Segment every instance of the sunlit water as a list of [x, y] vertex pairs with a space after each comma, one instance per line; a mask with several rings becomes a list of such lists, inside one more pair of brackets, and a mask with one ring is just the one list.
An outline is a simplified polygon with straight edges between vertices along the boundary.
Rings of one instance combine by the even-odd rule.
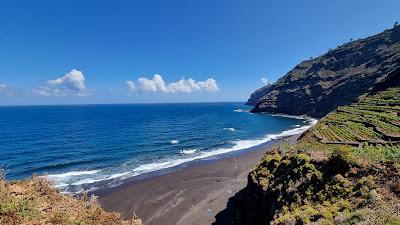
[[47, 174], [62, 191], [77, 192], [84, 190], [92, 190], [102, 186], [150, 172], [160, 171], [194, 161], [220, 157], [225, 154], [256, 146], [278, 137], [304, 131], [313, 121], [308, 119], [284, 117], [249, 113], [249, 108], [240, 103], [195, 103], [191, 104], [152, 104], [116, 105], [49, 106], [0, 107], [0, 164], [7, 169], [7, 179], [18, 179], [28, 177], [34, 174]]

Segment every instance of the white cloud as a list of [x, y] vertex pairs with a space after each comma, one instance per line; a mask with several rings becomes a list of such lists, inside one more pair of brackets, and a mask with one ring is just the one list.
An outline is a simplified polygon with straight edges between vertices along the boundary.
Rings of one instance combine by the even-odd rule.
[[219, 91], [219, 87], [215, 79], [211, 78], [204, 81], [196, 81], [192, 78], [188, 79], [182, 79], [176, 82], [171, 82], [173, 83], [166, 84], [161, 75], [155, 74], [152, 79], [143, 78], [139, 78], [136, 82], [132, 81], [126, 81], [128, 88], [129, 92], [133, 93], [138, 91], [145, 92], [151, 92], [174, 93], [190, 93], [194, 91], [201, 91], [214, 92]]
[[263, 77], [265, 78], [261, 78], [261, 82], [266, 85], [270, 83], [267, 78]]
[[137, 90], [135, 83], [132, 81], [126, 81], [127, 87], [128, 85], [128, 90], [130, 93], [138, 91]]
[[11, 96], [18, 94], [21, 94], [22, 92], [9, 86], [4, 84], [0, 84], [0, 94], [3, 94]]
[[152, 80], [145, 78], [140, 78], [137, 80], [139, 88], [144, 91], [151, 92], [165, 92], [165, 93], [169, 92], [163, 79], [161, 76], [162, 75], [155, 74]]
[[89, 90], [85, 87], [85, 77], [82, 72], [74, 69], [69, 72], [64, 75], [64, 76], [54, 80], [50, 80], [46, 82], [46, 85], [34, 90], [33, 92], [39, 95], [50, 96], [54, 95], [59, 96], [73, 95], [82, 96], [86, 96], [90, 94]]

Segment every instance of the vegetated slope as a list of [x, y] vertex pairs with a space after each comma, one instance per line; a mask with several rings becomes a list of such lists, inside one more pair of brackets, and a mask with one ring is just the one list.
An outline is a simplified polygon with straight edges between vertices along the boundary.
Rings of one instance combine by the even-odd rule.
[[391, 141], [400, 135], [399, 112], [400, 88], [394, 80], [389, 79], [375, 87], [370, 94], [360, 97], [360, 101], [345, 108], [339, 108], [337, 112], [332, 113], [318, 122], [314, 128], [303, 134], [297, 145], [282, 145], [273, 151], [266, 154], [258, 165], [248, 176], [248, 185], [229, 200], [227, 209], [219, 213], [215, 224], [238, 224], [242, 225], [259, 224], [400, 224], [400, 143]]
[[97, 202], [95, 197], [82, 196], [78, 199], [70, 196], [61, 194], [44, 178], [36, 177], [30, 179], [10, 182], [5, 182], [4, 177], [0, 177], [0, 224], [23, 224], [27, 225], [40, 224], [51, 224], [70, 225], [74, 224], [85, 225], [140, 225], [141, 221], [134, 216], [131, 221], [123, 221], [120, 213], [110, 213], [103, 210]]
[[252, 112], [258, 112], [279, 113], [295, 115], [308, 115], [314, 117], [321, 118], [333, 110], [338, 106], [350, 104], [358, 97], [367, 91], [377, 80], [391, 72], [400, 66], [400, 25], [376, 35], [351, 42], [328, 52], [320, 57], [302, 62], [275, 83], [261, 88], [253, 93], [247, 103], [255, 106]]
[[400, 110], [400, 88], [390, 88], [381, 92], [377, 95], [364, 97], [361, 101], [352, 104], [348, 106], [340, 106], [335, 113], [330, 114], [321, 120], [316, 126], [311, 129], [313, 134], [323, 143], [337, 143], [357, 145], [363, 142], [366, 142], [376, 144], [381, 144], [400, 143], [400, 118], [399, 114]]

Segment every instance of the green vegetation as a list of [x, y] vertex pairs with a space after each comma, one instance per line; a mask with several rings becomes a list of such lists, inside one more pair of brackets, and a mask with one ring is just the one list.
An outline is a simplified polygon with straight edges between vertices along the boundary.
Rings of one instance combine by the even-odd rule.
[[241, 202], [237, 203], [242, 210], [236, 212], [235, 218], [239, 218], [235, 224], [271, 224], [275, 225], [292, 224], [341, 224], [345, 225], [360, 224], [400, 224], [400, 88], [396, 87], [361, 97], [357, 103], [340, 107], [334, 112], [321, 119], [314, 127], [302, 135], [298, 143], [293, 145], [283, 144], [273, 151], [266, 154], [254, 170], [249, 174], [249, 183], [239, 198]]
[[396, 87], [382, 91], [370, 96], [364, 96], [356, 103], [346, 106], [339, 107], [336, 112], [330, 114], [321, 120], [312, 130], [313, 133], [321, 142], [329, 144], [346, 144], [359, 145], [365, 142], [372, 144], [383, 144], [398, 143], [400, 140], [400, 88]]
[[400, 87], [386, 89], [372, 95], [361, 97], [359, 101], [348, 106], [339, 107], [337, 111], [328, 115], [317, 123], [311, 130], [312, 135], [318, 139], [319, 143], [310, 138], [293, 147], [300, 151], [313, 152], [317, 152], [323, 148], [327, 157], [338, 148], [345, 149], [357, 162], [360, 165], [375, 163], [382, 163], [400, 160]]
[[[367, 146], [360, 148], [364, 151], [357, 152], [353, 147], [334, 145], [329, 146], [320, 156], [315, 155], [321, 145], [317, 143], [311, 148], [312, 144], [308, 142], [286, 147], [284, 155], [278, 150], [267, 153], [256, 168], [250, 173], [249, 181], [255, 189], [249, 190], [249, 193], [257, 193], [257, 189], [263, 192], [260, 202], [268, 202], [270, 208], [264, 211], [269, 212], [274, 211], [270, 218], [272, 224], [357, 224], [361, 223], [370, 224], [400, 224], [400, 199], [395, 189], [400, 187], [398, 160], [399, 148], [394, 157], [390, 154], [393, 149], [382, 146], [378, 148], [378, 153], [373, 153], [374, 146]], [[370, 159], [380, 163], [360, 165], [363, 155], [376, 156]], [[367, 149], [371, 152], [363, 152]], [[390, 213], [397, 212], [397, 214]]]
[[[31, 201], [27, 199], [13, 199], [9, 201], [0, 202], [0, 215], [5, 215], [22, 218], [26, 218], [33, 217], [37, 216], [38, 212], [37, 208], [33, 205], [32, 201]], [[0, 222], [2, 222], [2, 219], [0, 219]]]

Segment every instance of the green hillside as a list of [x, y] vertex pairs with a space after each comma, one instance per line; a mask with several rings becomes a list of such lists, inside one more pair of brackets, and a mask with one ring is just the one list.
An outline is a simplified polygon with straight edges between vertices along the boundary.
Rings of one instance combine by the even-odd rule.
[[[253, 171], [249, 174], [247, 186], [229, 201], [227, 210], [217, 215], [217, 224], [278, 224], [282, 225], [295, 224], [400, 224], [400, 87], [391, 80], [383, 85], [384, 89], [378, 89], [360, 97], [357, 102], [347, 106], [342, 106], [322, 119], [311, 129], [303, 134], [296, 145], [282, 145], [278, 148], [267, 153]], [[227, 222], [219, 223], [221, 219], [232, 218]], [[395, 75], [390, 79], [396, 79]]]
[[337, 143], [358, 145], [359, 144], [365, 142], [372, 144], [387, 144], [400, 142], [400, 88], [390, 88], [371, 96], [362, 97], [360, 101], [351, 105], [338, 107], [337, 111], [330, 114], [321, 120], [312, 130], [313, 134], [323, 143]]

